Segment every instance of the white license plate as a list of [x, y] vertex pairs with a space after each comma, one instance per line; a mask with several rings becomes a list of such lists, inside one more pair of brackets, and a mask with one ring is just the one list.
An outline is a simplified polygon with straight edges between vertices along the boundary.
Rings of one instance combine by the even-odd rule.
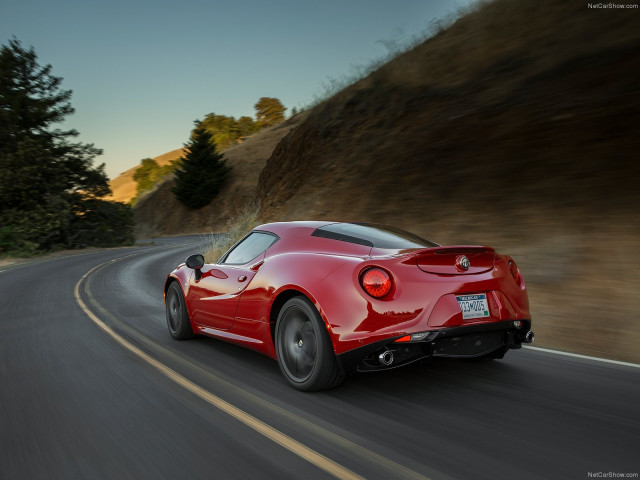
[[475, 295], [468, 295], [456, 296], [459, 305], [464, 319], [472, 319], [489, 317], [489, 309], [486, 294], [477, 294]]

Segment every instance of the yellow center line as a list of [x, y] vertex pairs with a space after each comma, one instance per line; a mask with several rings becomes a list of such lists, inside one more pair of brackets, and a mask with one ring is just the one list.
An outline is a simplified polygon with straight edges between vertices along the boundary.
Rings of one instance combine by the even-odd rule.
[[121, 257], [96, 266], [83, 275], [81, 279], [75, 284], [74, 295], [79, 306], [95, 324], [126, 349], [145, 361], [164, 375], [176, 383], [212, 405], [235, 418], [259, 433], [282, 446], [288, 450], [337, 478], [348, 480], [364, 479], [362, 477], [270, 426], [235, 406], [218, 397], [192, 382], [138, 348], [114, 331], [94, 314], [83, 301], [80, 294], [80, 286], [87, 277], [98, 268], [126, 257]]

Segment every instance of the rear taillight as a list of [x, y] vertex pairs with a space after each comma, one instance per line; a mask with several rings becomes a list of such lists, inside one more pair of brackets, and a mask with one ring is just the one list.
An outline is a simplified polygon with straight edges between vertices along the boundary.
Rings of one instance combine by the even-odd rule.
[[508, 266], [511, 274], [514, 280], [519, 284], [521, 279], [520, 273], [519, 269], [517, 265], [513, 260], [509, 260], [508, 262]]
[[380, 298], [385, 296], [391, 291], [392, 285], [391, 276], [384, 270], [380, 268], [369, 268], [361, 275], [360, 282], [363, 289], [371, 296], [375, 298]]

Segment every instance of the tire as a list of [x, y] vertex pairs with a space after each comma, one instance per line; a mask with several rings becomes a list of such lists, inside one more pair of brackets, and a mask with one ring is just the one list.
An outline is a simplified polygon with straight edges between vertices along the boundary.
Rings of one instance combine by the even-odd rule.
[[295, 389], [303, 391], [314, 391], [332, 388], [340, 384], [345, 376], [335, 356], [326, 326], [315, 307], [306, 297], [299, 296], [288, 300], [279, 312], [275, 332], [275, 340], [278, 364], [285, 378]]
[[174, 281], [170, 285], [167, 291], [166, 300], [166, 312], [167, 324], [170, 334], [174, 339], [179, 340], [189, 339], [194, 337], [185, 302], [182, 291], [178, 283]]

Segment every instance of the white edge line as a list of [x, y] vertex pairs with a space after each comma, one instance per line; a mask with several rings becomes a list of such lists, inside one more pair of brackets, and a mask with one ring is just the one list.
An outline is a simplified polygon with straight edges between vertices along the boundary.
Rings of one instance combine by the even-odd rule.
[[596, 357], [573, 353], [549, 349], [538, 347], [528, 346], [524, 346], [525, 350], [526, 349], [534, 350], [554, 354], [566, 356], [583, 359], [623, 366], [635, 368], [640, 368], [640, 364], [633, 363], [614, 360], [604, 358]]

